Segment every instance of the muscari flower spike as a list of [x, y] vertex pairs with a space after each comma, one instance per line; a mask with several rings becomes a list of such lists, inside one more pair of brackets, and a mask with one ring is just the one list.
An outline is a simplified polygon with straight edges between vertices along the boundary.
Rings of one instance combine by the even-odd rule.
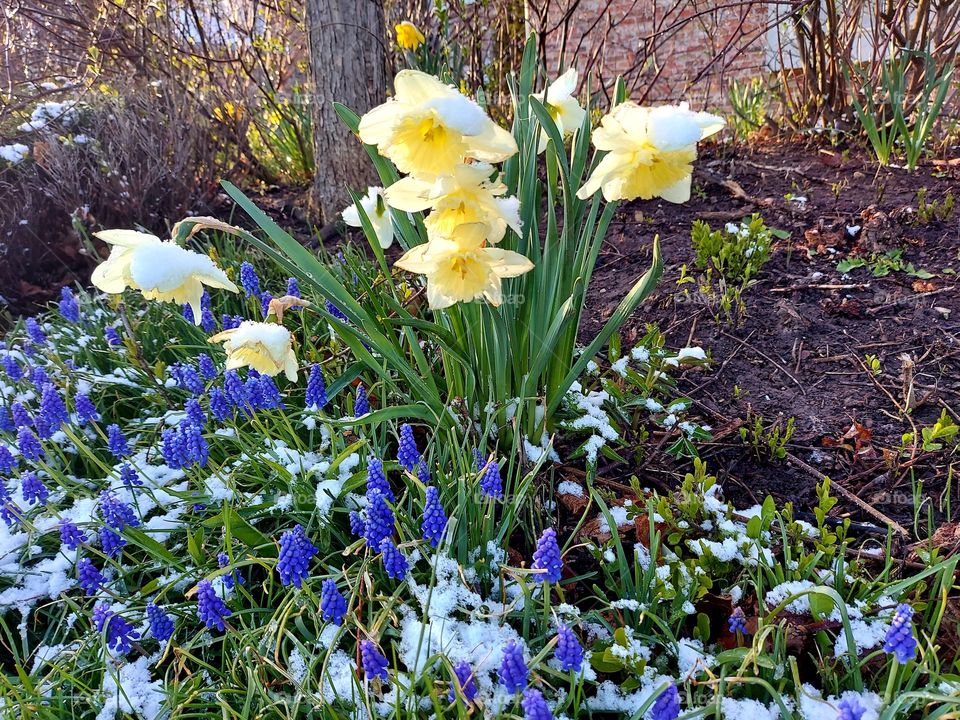
[[146, 606], [146, 613], [149, 624], [150, 631], [154, 638], [162, 644], [172, 637], [175, 631], [175, 625], [172, 619], [158, 606], [152, 602]]
[[357, 386], [353, 409], [353, 417], [360, 417], [370, 412], [369, 402], [366, 389], [362, 383]]
[[75, 410], [78, 418], [81, 424], [85, 424], [100, 420], [100, 415], [95, 405], [86, 394], [78, 393], [74, 399]]
[[18, 462], [6, 445], [0, 445], [0, 472], [9, 473], [15, 470], [18, 466]]
[[358, 537], [365, 535], [366, 524], [364, 519], [361, 514], [355, 511], [351, 511], [348, 517], [351, 534]]
[[131, 454], [128, 443], [120, 427], [116, 424], [112, 424], [107, 427], [108, 441], [108, 448], [113, 456], [120, 461]]
[[104, 335], [109, 346], [114, 347], [118, 346], [122, 344], [122, 340], [117, 330], [111, 326], [104, 327]]
[[101, 515], [106, 523], [112, 528], [118, 531], [122, 531], [127, 526], [135, 527], [139, 525], [139, 520], [136, 514], [132, 508], [124, 503], [114, 494], [109, 490], [105, 490], [100, 494], [99, 507]]
[[733, 611], [728, 620], [728, 628], [730, 633], [736, 633], [747, 634], [746, 617], [742, 608], [738, 607], [733, 610]]
[[98, 534], [103, 552], [110, 558], [115, 558], [121, 553], [123, 548], [126, 544], [126, 539], [107, 527], [102, 527], [98, 530]]
[[558, 640], [555, 650], [555, 657], [559, 662], [563, 671], [573, 671], [578, 673], [581, 671], [584, 657], [584, 651], [578, 639], [575, 634], [568, 626], [561, 624], [558, 628], [557, 636]]
[[40, 345], [46, 343], [47, 338], [36, 319], [31, 317], [26, 319], [25, 326], [28, 335], [33, 343]]
[[447, 523], [447, 518], [439, 498], [439, 490], [434, 485], [426, 488], [426, 496], [421, 525], [423, 538], [429, 541], [432, 547], [437, 547]]
[[301, 298], [301, 292], [298, 283], [297, 279], [294, 277], [288, 277], [287, 284], [286, 295], [297, 298]]
[[837, 720], [861, 720], [866, 710], [857, 698], [853, 697], [849, 697], [840, 700], [837, 707], [838, 713]]
[[176, 367], [174, 378], [175, 378], [179, 386], [185, 389], [195, 397], [203, 394], [206, 388], [205, 384], [197, 370], [192, 364], [182, 364]]
[[347, 610], [347, 602], [345, 598], [338, 588], [335, 579], [328, 578], [322, 583], [320, 601], [320, 608], [323, 619], [332, 623], [337, 626], [341, 625]]
[[23, 370], [15, 358], [9, 354], [4, 354], [3, 359], [2, 360], [5, 372], [12, 382], [19, 382], [23, 377]]
[[554, 720], [541, 691], [531, 688], [525, 691], [521, 703], [521, 707], [523, 708], [525, 720]]
[[227, 400], [231, 406], [245, 410], [249, 404], [247, 396], [246, 388], [244, 384], [236, 370], [229, 370], [224, 373], [224, 384], [223, 389]]
[[348, 317], [343, 313], [341, 309], [329, 300], [325, 300], [325, 308], [329, 314], [338, 320], [345, 323], [349, 321]]
[[55, 385], [51, 383], [47, 383], [43, 386], [40, 403], [41, 413], [49, 424], [55, 428], [59, 428], [63, 423], [69, 423], [70, 418], [69, 413], [64, 402]]
[[480, 488], [483, 494], [491, 498], [498, 499], [503, 497], [503, 484], [501, 475], [499, 462], [495, 460], [482, 463], [478, 469], [482, 474], [480, 478]]
[[210, 411], [213, 416], [218, 422], [222, 422], [233, 416], [233, 412], [225, 394], [221, 389], [216, 387], [211, 389], [209, 396], [209, 405]]
[[310, 560], [319, 551], [306, 536], [302, 526], [298, 524], [291, 530], [284, 532], [280, 539], [280, 547], [277, 568], [280, 575], [281, 583], [286, 586], [292, 584], [299, 589], [302, 585], [302, 581], [308, 577], [308, 569]]
[[537, 543], [533, 558], [532, 569], [543, 571], [540, 577], [545, 581], [557, 583], [561, 580], [563, 565], [560, 553], [560, 549], [557, 542], [555, 529], [547, 528], [543, 532]]
[[217, 370], [214, 362], [208, 354], [203, 353], [198, 356], [197, 361], [198, 371], [203, 378], [207, 380], [214, 380], [217, 376]]
[[81, 558], [77, 564], [78, 585], [84, 590], [87, 596], [94, 596], [107, 581], [107, 580], [92, 562], [86, 558]]
[[20, 453], [27, 460], [35, 461], [46, 455], [35, 433], [29, 427], [23, 426], [18, 429], [17, 438], [17, 446]]
[[524, 689], [527, 685], [529, 671], [523, 656], [523, 648], [514, 641], [510, 641], [503, 649], [503, 658], [498, 671], [498, 677], [500, 684], [504, 686], [508, 692], [515, 693]]
[[7, 432], [11, 433], [16, 431], [16, 426], [13, 421], [11, 413], [7, 407], [0, 405], [0, 432]]
[[12, 527], [19, 519], [21, 514], [20, 509], [17, 505], [12, 502], [9, 492], [4, 483], [0, 482], [0, 518], [5, 522], [8, 527]]
[[225, 629], [225, 619], [233, 614], [217, 594], [210, 580], [200, 580], [197, 586], [197, 600], [198, 604], [197, 613], [200, 620], [205, 624], [208, 629], [219, 629], [222, 633]]
[[421, 460], [421, 456], [417, 448], [413, 433], [412, 427], [405, 423], [401, 425], [398, 452], [398, 460], [401, 466], [411, 473]]
[[[231, 572], [223, 576], [223, 584], [228, 589], [232, 589], [237, 585], [241, 585], [245, 584], [244, 576], [236, 569]], [[218, 567], [223, 568], [227, 567], [230, 563], [229, 555], [225, 552], [221, 552], [217, 554]]]
[[899, 663], [904, 664], [916, 658], [917, 654], [918, 644], [913, 634], [913, 624], [912, 620], [914, 611], [910, 605], [903, 603], [897, 606], [894, 617], [886, 634], [883, 650], [888, 653], [894, 655]]
[[373, 492], [367, 494], [368, 500], [364, 530], [364, 537], [369, 545], [373, 548], [379, 548], [383, 540], [393, 534], [395, 519], [394, 512], [381, 492]]
[[259, 278], [254, 268], [251, 263], [245, 261], [241, 263], [239, 275], [241, 283], [248, 299], [253, 296], [259, 298], [261, 295], [260, 283]]
[[76, 550], [81, 544], [86, 543], [88, 539], [86, 535], [76, 524], [69, 520], [62, 520], [59, 526], [59, 532], [62, 545], [68, 549], [72, 550]]
[[388, 537], [382, 541], [379, 549], [382, 554], [383, 564], [388, 577], [399, 580], [404, 580], [409, 568], [409, 564], [405, 556]]
[[32, 427], [33, 423], [33, 419], [25, 406], [19, 402], [14, 402], [11, 406], [11, 414], [14, 425], [18, 428], [25, 427]]
[[189, 398], [184, 405], [184, 411], [187, 419], [194, 425], [201, 427], [206, 427], [207, 417], [199, 401], [195, 398]]
[[36, 504], [45, 505], [49, 496], [49, 491], [37, 474], [33, 472], [28, 472], [21, 477], [21, 493], [25, 501], [30, 505]]
[[680, 698], [678, 689], [674, 683], [670, 683], [670, 685], [658, 696], [651, 709], [651, 720], [674, 720], [679, 716], [680, 710]]
[[92, 617], [95, 626], [98, 632], [103, 632], [106, 627], [106, 641], [108, 647], [121, 654], [127, 654], [132, 648], [132, 643], [140, 639], [139, 633], [134, 629], [132, 625], [111, 610], [108, 603], [100, 603], [95, 607]]
[[306, 409], [315, 411], [321, 409], [327, 404], [328, 400], [326, 392], [326, 388], [320, 365], [313, 364], [310, 370], [307, 383], [306, 396]]
[[58, 307], [59, 311], [62, 317], [68, 321], [74, 323], [78, 322], [80, 318], [79, 305], [75, 296], [69, 287], [62, 287]]
[[385, 656], [381, 654], [374, 643], [370, 639], [365, 639], [360, 642], [361, 665], [366, 679], [371, 680], [379, 676], [382, 680], [388, 680], [388, 675], [387, 669], [389, 664]]
[[386, 499], [391, 503], [395, 503], [395, 496], [390, 486], [383, 469], [383, 464], [381, 460], [375, 457], [368, 458], [368, 470], [366, 488], [368, 494], [375, 491], [381, 492]]
[[283, 409], [284, 405], [281, 394], [272, 377], [265, 375], [261, 375], [258, 379], [258, 390], [261, 409], [267, 409], [278, 408]]
[[475, 679], [473, 671], [468, 662], [460, 661], [453, 668], [455, 673], [456, 681], [452, 683], [448, 696], [448, 702], [453, 702], [460, 696], [469, 703], [476, 697], [478, 690], [474, 680]]

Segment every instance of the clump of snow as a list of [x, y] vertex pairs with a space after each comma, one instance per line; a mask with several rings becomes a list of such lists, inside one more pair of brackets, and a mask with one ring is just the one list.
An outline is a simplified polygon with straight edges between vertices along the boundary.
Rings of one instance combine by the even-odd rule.
[[97, 716], [97, 720], [110, 720], [120, 714], [132, 714], [143, 720], [156, 720], [162, 716], [165, 694], [161, 680], [152, 680], [149, 665], [156, 658], [142, 657], [135, 661], [121, 666], [118, 671], [108, 663], [103, 681], [102, 690], [104, 697], [104, 705]]
[[13, 165], [20, 163], [27, 157], [29, 150], [28, 146], [17, 143], [0, 145], [0, 160], [3, 160]]

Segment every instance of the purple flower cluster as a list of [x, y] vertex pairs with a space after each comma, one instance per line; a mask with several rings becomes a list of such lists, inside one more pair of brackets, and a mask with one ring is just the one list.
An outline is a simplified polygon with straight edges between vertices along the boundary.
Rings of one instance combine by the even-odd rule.
[[[234, 569], [233, 571], [223, 576], [223, 585], [228, 589], [232, 589], [236, 586], [245, 584], [244, 577], [240, 574], [239, 570]], [[217, 554], [218, 567], [225, 568], [229, 566], [230, 562], [229, 555], [225, 552], [221, 552]]]
[[81, 558], [77, 564], [78, 584], [85, 592], [87, 596], [94, 596], [102, 586], [106, 583], [106, 579], [94, 564], [88, 558]]
[[365, 386], [361, 383], [357, 385], [353, 408], [353, 417], [360, 417], [370, 412], [369, 400]]
[[543, 532], [537, 543], [533, 558], [532, 569], [542, 571], [541, 577], [545, 581], [556, 583], [560, 581], [562, 574], [563, 564], [560, 553], [560, 549], [557, 542], [555, 529], [547, 528]]
[[45, 505], [49, 496], [49, 491], [36, 473], [32, 472], [27, 472], [21, 478], [21, 493], [25, 501], [30, 505], [36, 504]]
[[368, 458], [368, 467], [366, 489], [367, 494], [375, 492], [380, 492], [389, 502], [394, 503], [396, 499], [387, 479], [383, 468], [383, 464], [381, 460], [375, 457]]
[[347, 602], [345, 598], [338, 588], [335, 579], [329, 578], [323, 581], [321, 588], [320, 608], [323, 619], [332, 623], [337, 626], [341, 625], [347, 610]]
[[86, 535], [76, 524], [69, 520], [62, 520], [59, 527], [59, 532], [62, 545], [68, 549], [72, 550], [76, 550], [80, 544], [86, 543], [88, 539]]
[[146, 610], [150, 631], [154, 638], [162, 644], [172, 637], [175, 631], [175, 626], [173, 620], [158, 606], [152, 602], [147, 605]]
[[387, 669], [389, 664], [385, 656], [381, 653], [373, 642], [369, 639], [365, 639], [360, 642], [361, 665], [365, 676], [369, 681], [379, 676], [382, 680], [387, 680], [388, 676]]
[[253, 297], [259, 298], [261, 294], [260, 283], [259, 278], [252, 264], [245, 261], [241, 263], [239, 273], [241, 284], [248, 298]]
[[280, 575], [281, 583], [286, 586], [292, 584], [297, 588], [301, 588], [303, 580], [308, 576], [309, 561], [319, 551], [306, 536], [303, 527], [298, 524], [291, 530], [284, 532], [280, 539], [280, 547], [277, 568]]
[[18, 429], [17, 436], [17, 445], [19, 453], [26, 459], [32, 461], [36, 461], [45, 455], [43, 448], [36, 434], [28, 426], [22, 426]]
[[476, 697], [478, 691], [475, 681], [474, 673], [470, 665], [464, 661], [460, 661], [453, 667], [456, 680], [451, 685], [448, 697], [448, 702], [453, 702], [460, 696], [469, 703]]
[[326, 387], [320, 365], [314, 363], [311, 367], [308, 378], [306, 392], [306, 409], [311, 410], [319, 410], [326, 406], [328, 400], [326, 392]]
[[904, 664], [916, 658], [917, 654], [918, 644], [913, 634], [913, 624], [912, 620], [914, 611], [910, 605], [903, 603], [897, 606], [895, 614], [885, 637], [884, 652], [894, 655], [899, 663]]
[[400, 436], [398, 450], [398, 460], [400, 465], [409, 472], [413, 472], [414, 468], [420, 463], [421, 457], [414, 438], [412, 428], [409, 424], [403, 423], [400, 429]]
[[555, 650], [555, 656], [559, 663], [563, 671], [573, 671], [578, 673], [582, 670], [582, 666], [584, 657], [584, 651], [578, 639], [574, 633], [568, 626], [561, 624], [558, 628], [557, 636], [558, 640]]
[[201, 353], [197, 359], [197, 365], [199, 374], [206, 380], [212, 380], [216, 378], [218, 374], [215, 364], [209, 355], [205, 353]]
[[95, 405], [86, 394], [78, 393], [74, 399], [74, 404], [77, 417], [81, 424], [86, 424], [100, 420], [100, 415]]
[[380, 492], [369, 492], [367, 496], [367, 504], [363, 535], [370, 547], [378, 549], [383, 541], [394, 533], [395, 515], [386, 497]]
[[38, 345], [46, 344], [47, 338], [36, 319], [31, 317], [26, 319], [25, 326], [27, 333], [31, 341]]
[[429, 541], [432, 547], [437, 547], [447, 525], [447, 518], [439, 498], [439, 489], [433, 485], [426, 488], [426, 495], [421, 527], [423, 538]]
[[200, 620], [210, 629], [216, 628], [221, 632], [225, 630], [225, 619], [233, 614], [217, 594], [215, 589], [209, 580], [200, 580], [197, 586], [197, 600], [198, 604], [197, 613]]
[[499, 499], [503, 497], [503, 485], [499, 462], [495, 460], [486, 461], [479, 450], [475, 450], [475, 466], [476, 470], [480, 475], [480, 488], [483, 494], [490, 498]]
[[111, 453], [116, 459], [121, 460], [132, 455], [127, 440], [118, 424], [112, 424], [107, 427], [108, 439], [108, 448]]
[[163, 431], [162, 436], [161, 452], [165, 462], [171, 469], [184, 469], [197, 465], [205, 468], [209, 458], [209, 446], [203, 435], [203, 428], [192, 422], [188, 419], [183, 420], [176, 428], [168, 428]]
[[679, 692], [675, 684], [671, 683], [656, 699], [650, 711], [652, 720], [674, 720], [679, 716], [680, 710], [680, 699]]
[[853, 697], [849, 697], [840, 700], [837, 707], [838, 713], [837, 720], [861, 720], [866, 710], [857, 698]]
[[201, 296], [201, 317], [199, 323], [196, 320], [192, 307], [188, 304], [184, 304], [182, 309], [184, 318], [189, 322], [201, 326], [204, 331], [208, 333], [214, 332], [217, 328], [216, 320], [211, 308], [211, 298], [208, 291], [204, 290]]
[[133, 509], [124, 503], [111, 491], [106, 490], [101, 493], [99, 501], [99, 511], [107, 525], [120, 532], [127, 526], [135, 527], [139, 525], [139, 520]]
[[79, 305], [75, 296], [69, 287], [62, 287], [58, 307], [61, 316], [69, 322], [75, 323], [79, 322], [80, 316], [80, 312]]
[[18, 466], [18, 462], [6, 445], [0, 445], [0, 472], [9, 473], [15, 470]]
[[139, 640], [140, 636], [133, 626], [111, 610], [108, 603], [100, 603], [95, 607], [92, 618], [97, 631], [106, 633], [107, 646], [117, 652], [126, 655], [132, 648], [132, 643]]
[[111, 326], [104, 327], [104, 335], [109, 346], [114, 347], [120, 346], [122, 343], [122, 339], [116, 329]]
[[747, 634], [746, 616], [742, 608], [736, 607], [733, 611], [728, 620], [728, 628], [730, 633], [734, 633]]
[[498, 672], [498, 679], [508, 692], [513, 693], [520, 692], [527, 686], [529, 671], [524, 658], [523, 647], [511, 640], [503, 649], [503, 657]]
[[107, 527], [101, 527], [98, 531], [98, 535], [103, 552], [110, 558], [115, 558], [121, 553], [123, 548], [126, 544], [126, 540], [120, 535]]
[[521, 707], [523, 708], [525, 720], [554, 720], [541, 691], [531, 688], [524, 692], [521, 702]]
[[379, 548], [382, 554], [383, 564], [388, 577], [399, 580], [405, 579], [409, 566], [407, 559], [403, 554], [389, 538], [385, 538], [381, 543]]

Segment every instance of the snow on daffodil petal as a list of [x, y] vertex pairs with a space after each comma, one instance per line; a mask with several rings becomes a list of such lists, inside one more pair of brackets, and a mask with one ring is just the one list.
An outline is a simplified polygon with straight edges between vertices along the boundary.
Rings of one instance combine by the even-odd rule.
[[[391, 214], [382, 187], [368, 187], [368, 193], [360, 199], [360, 203], [369, 219], [381, 248], [386, 249], [392, 245], [394, 238], [394, 229]], [[342, 211], [341, 215], [346, 224], [353, 227], [362, 227], [360, 216], [356, 205], [350, 205]]]
[[395, 77], [395, 96], [367, 113], [360, 119], [359, 136], [363, 142], [377, 146], [379, 153], [388, 158], [404, 173], [434, 175], [448, 174], [466, 158], [489, 162], [499, 162], [517, 153], [517, 146], [512, 135], [492, 121], [478, 104], [436, 78], [423, 72], [406, 69]]
[[91, 280], [96, 287], [109, 294], [120, 294], [127, 288], [139, 290], [145, 298], [190, 305], [197, 325], [201, 317], [201, 300], [204, 285], [236, 292], [237, 288], [226, 275], [208, 256], [197, 253], [150, 234], [131, 230], [115, 229], [94, 233], [97, 237], [112, 246], [109, 257], [94, 270]]
[[222, 343], [227, 356], [226, 369], [234, 369], [247, 366], [265, 375], [274, 376], [283, 372], [289, 381], [297, 380], [298, 368], [296, 356], [292, 346], [292, 336], [286, 328], [280, 325], [262, 322], [244, 321], [236, 328], [221, 332], [209, 338], [212, 343]]
[[433, 210], [425, 221], [428, 230], [439, 236], [450, 237], [458, 225], [482, 222], [489, 226], [488, 242], [496, 244], [504, 237], [507, 227], [512, 228], [519, 236], [522, 232], [518, 198], [512, 197], [500, 197], [508, 191], [506, 185], [499, 181], [490, 180], [494, 167], [485, 163], [458, 164], [451, 174], [428, 179], [421, 177], [408, 176], [391, 185], [384, 193], [391, 206], [406, 212], [418, 212], [429, 208]]
[[596, 148], [607, 152], [583, 187], [578, 190], [577, 196], [582, 199], [590, 198], [599, 188], [606, 200], [662, 198], [673, 203], [686, 202], [690, 196], [692, 163], [696, 158], [698, 141], [719, 131], [725, 124], [723, 119], [710, 114], [690, 111], [685, 103], [677, 106], [641, 107], [629, 101], [616, 106], [593, 133], [593, 142]]
[[459, 303], [485, 298], [491, 305], [498, 306], [502, 303], [502, 279], [521, 275], [534, 268], [530, 260], [521, 254], [503, 249], [486, 246], [485, 241], [490, 229], [484, 222], [457, 225], [453, 233], [447, 237], [434, 234], [429, 242], [410, 249], [396, 262], [396, 266], [411, 272], [425, 275], [427, 279], [427, 295], [430, 308], [441, 309]]
[[[548, 86], [546, 93], [534, 93], [533, 97], [543, 102], [562, 137], [568, 136], [581, 127], [586, 113], [573, 95], [576, 91], [578, 75], [576, 69], [570, 68]], [[546, 148], [549, 138], [545, 130], [541, 129], [538, 153], [542, 153]]]

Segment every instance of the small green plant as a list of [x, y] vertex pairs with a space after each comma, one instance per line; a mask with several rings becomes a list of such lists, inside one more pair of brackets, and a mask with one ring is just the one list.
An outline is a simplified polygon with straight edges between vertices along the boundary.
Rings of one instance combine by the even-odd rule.
[[300, 94], [294, 94], [292, 98], [286, 99], [271, 95], [267, 96], [264, 106], [254, 115], [248, 135], [250, 146], [259, 167], [268, 182], [286, 182], [296, 184], [310, 183], [314, 173], [314, 158], [312, 141], [312, 119], [310, 106]]
[[762, 416], [754, 415], [751, 424], [748, 415], [748, 424], [740, 428], [739, 433], [742, 441], [753, 449], [759, 459], [765, 457], [772, 461], [782, 460], [786, 455], [786, 445], [793, 436], [795, 429], [795, 419], [791, 417], [787, 419], [785, 426], [781, 427], [781, 417], [769, 426], [765, 428]]
[[952, 214], [954, 205], [954, 195], [949, 189], [941, 201], [935, 199], [927, 202], [927, 188], [923, 187], [918, 190], [916, 195], [917, 203], [917, 214], [916, 219], [919, 224], [927, 225], [933, 222], [946, 222]]
[[[694, 265], [702, 273], [699, 280], [699, 289], [703, 298], [713, 307], [717, 320], [722, 314], [728, 322], [739, 322], [745, 313], [745, 304], [742, 297], [744, 291], [750, 286], [769, 259], [774, 237], [787, 237], [789, 235], [767, 227], [759, 215], [755, 214], [737, 224], [730, 223], [724, 229], [714, 230], [704, 221], [694, 221], [691, 236], [695, 256]], [[684, 270], [678, 284], [695, 282]]]
[[762, 127], [766, 119], [768, 100], [768, 91], [761, 78], [757, 77], [749, 81], [733, 80], [728, 87], [728, 100], [734, 113], [729, 116], [729, 126], [738, 140], [745, 140], [754, 132]]
[[836, 267], [838, 272], [845, 273], [862, 268], [869, 268], [874, 277], [885, 277], [894, 272], [903, 272], [909, 276], [921, 279], [929, 279], [935, 276], [925, 269], [915, 267], [913, 263], [904, 261], [902, 249], [895, 249], [882, 253], [874, 253], [870, 257], [858, 256], [852, 256], [840, 261]]
[[[880, 77], [873, 77], [871, 68], [853, 65], [861, 91], [852, 96], [855, 114], [880, 164], [888, 165], [895, 150], [899, 147], [902, 151], [908, 170], [915, 170], [930, 137], [949, 90], [954, 66], [949, 65], [938, 71], [932, 57], [927, 53], [904, 49], [898, 56], [879, 65]], [[908, 93], [908, 76], [918, 57], [923, 61], [923, 86], [914, 96]]]
[[864, 358], [867, 366], [872, 375], [879, 376], [882, 372], [882, 367], [881, 362], [878, 356], [870, 354], [866, 354]]
[[[960, 427], [944, 408], [938, 419], [932, 426], [921, 428], [921, 447], [924, 451], [933, 452], [943, 449], [946, 445], [953, 444], [957, 441], [957, 435], [960, 431]], [[914, 445], [916, 440], [915, 434], [911, 432], [903, 435], [903, 444], [905, 448]]]

